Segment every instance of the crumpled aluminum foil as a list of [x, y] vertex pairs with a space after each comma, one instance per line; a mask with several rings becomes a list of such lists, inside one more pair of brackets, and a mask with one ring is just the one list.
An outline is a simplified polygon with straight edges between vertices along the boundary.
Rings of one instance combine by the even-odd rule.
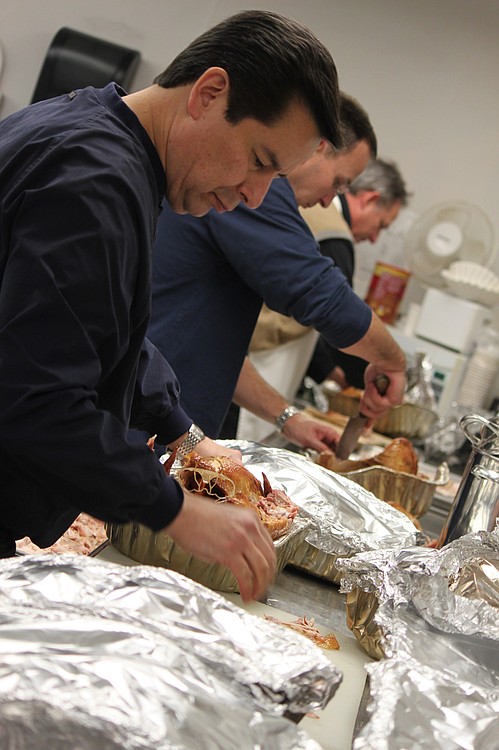
[[339, 582], [335, 561], [338, 556], [348, 556], [366, 550], [411, 546], [425, 543], [425, 538], [405, 515], [394, 509], [354, 482], [317, 465], [302, 455], [284, 449], [268, 447], [248, 441], [219, 441], [242, 451], [244, 465], [258, 477], [263, 471], [268, 477], [272, 485], [282, 487], [291, 499], [300, 509], [300, 514], [310, 519], [312, 525], [303, 544], [297, 549], [289, 562], [318, 576]]
[[[382, 554], [376, 551], [336, 562], [344, 572], [343, 591], [355, 587], [376, 592], [380, 603], [374, 617], [383, 634], [383, 647], [387, 658], [367, 666], [370, 675], [371, 701], [368, 707], [371, 718], [354, 742], [354, 750], [397, 750], [401, 748], [464, 749], [495, 750], [499, 745], [499, 595], [497, 599], [496, 563], [499, 559], [499, 528], [493, 532], [478, 532], [461, 537], [440, 550], [426, 549], [405, 549]], [[470, 598], [456, 592], [473, 571], [474, 577], [491, 574], [484, 598], [475, 587]]]
[[222, 597], [179, 574], [158, 568], [121, 566], [82, 556], [50, 554], [18, 557], [0, 561], [0, 745], [3, 750], [67, 749], [90, 750], [179, 750], [197, 748], [255, 748], [320, 750], [319, 746], [285, 716], [296, 716], [325, 707], [339, 685], [342, 676], [323, 652], [307, 639], [282, 626], [248, 614]]

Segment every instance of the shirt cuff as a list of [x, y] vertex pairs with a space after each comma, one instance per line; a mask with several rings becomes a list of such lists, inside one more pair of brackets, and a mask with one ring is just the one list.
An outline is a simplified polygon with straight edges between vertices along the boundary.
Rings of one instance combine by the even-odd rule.
[[154, 532], [159, 531], [171, 523], [180, 511], [183, 504], [183, 491], [179, 483], [171, 477], [165, 475], [164, 480], [161, 485], [159, 494], [154, 504], [141, 507], [141, 512], [134, 520], [148, 527]]
[[193, 421], [178, 404], [165, 416], [155, 420], [154, 427], [154, 431], [157, 435], [158, 442], [163, 445], [168, 445], [179, 439], [183, 434], [187, 433], [193, 422]]

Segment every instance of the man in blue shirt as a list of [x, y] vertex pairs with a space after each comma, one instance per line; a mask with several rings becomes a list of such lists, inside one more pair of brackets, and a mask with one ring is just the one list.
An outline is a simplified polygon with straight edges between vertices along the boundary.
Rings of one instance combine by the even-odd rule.
[[196, 216], [233, 209], [240, 202], [254, 209], [262, 200], [272, 179], [306, 159], [324, 138], [336, 146], [340, 144], [337, 76], [333, 58], [315, 36], [300, 24], [269, 12], [248, 11], [227, 19], [190, 44], [147, 89], [128, 95], [113, 83], [101, 90], [86, 88], [26, 108], [0, 122], [0, 480], [2, 488], [0, 523], [0, 557], [14, 554], [16, 540], [27, 535], [42, 548], [51, 545], [82, 511], [116, 524], [135, 520], [157, 531], [164, 529], [181, 547], [203, 559], [228, 565], [237, 578], [243, 598], [257, 597], [266, 589], [275, 569], [275, 550], [256, 514], [191, 495], [166, 473], [144, 438], [157, 432], [158, 441], [183, 451], [198, 443], [199, 452], [213, 452], [217, 446], [192, 429], [192, 420], [179, 405], [177, 382], [168, 364], [145, 338], [150, 311], [150, 254], [164, 194], [175, 211]]
[[[336, 346], [361, 354], [372, 361], [363, 407], [367, 415], [374, 418], [402, 400], [405, 381], [405, 359], [402, 352], [369, 307], [354, 294], [341, 273], [330, 260], [322, 256], [308, 227], [300, 215], [298, 205], [329, 204], [338, 189], [362, 171], [371, 155], [375, 155], [376, 141], [367, 115], [351, 97], [342, 96], [342, 121], [348, 125], [346, 149], [337, 155], [324, 141], [311, 158], [291, 172], [288, 179], [275, 180], [260, 208], [251, 212], [242, 204], [232, 214], [223, 216], [211, 211], [200, 221], [177, 215], [166, 208], [160, 219], [153, 261], [153, 306], [148, 335], [172, 364], [179, 378], [182, 404], [208, 434], [217, 436], [232, 399], [274, 424], [275, 420], [292, 442], [321, 450], [329, 449], [337, 438], [336, 432], [326, 424], [294, 412], [285, 398], [267, 386], [245, 356], [264, 299], [271, 308], [321, 330]], [[390, 373], [391, 384], [386, 397], [381, 397], [371, 383], [380, 369]], [[193, 364], [200, 361], [216, 365], [206, 368], [201, 379]]]

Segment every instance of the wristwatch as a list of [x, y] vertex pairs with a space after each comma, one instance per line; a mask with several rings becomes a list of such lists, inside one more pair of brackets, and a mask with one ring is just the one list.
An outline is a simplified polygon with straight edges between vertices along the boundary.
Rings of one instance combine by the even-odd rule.
[[192, 424], [185, 439], [177, 448], [177, 455], [185, 456], [193, 450], [198, 443], [202, 441], [205, 437], [205, 435], [201, 429], [196, 425]]
[[289, 419], [300, 412], [300, 410], [294, 407], [288, 405], [279, 415], [276, 419], [275, 423], [279, 431], [282, 431], [285, 425]]

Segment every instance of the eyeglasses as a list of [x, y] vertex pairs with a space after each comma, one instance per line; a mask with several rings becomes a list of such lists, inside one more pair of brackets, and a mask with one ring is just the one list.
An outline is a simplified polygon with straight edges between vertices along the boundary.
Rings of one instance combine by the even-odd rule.
[[333, 189], [337, 195], [345, 193], [349, 190], [350, 182], [346, 180], [340, 178], [333, 182]]

